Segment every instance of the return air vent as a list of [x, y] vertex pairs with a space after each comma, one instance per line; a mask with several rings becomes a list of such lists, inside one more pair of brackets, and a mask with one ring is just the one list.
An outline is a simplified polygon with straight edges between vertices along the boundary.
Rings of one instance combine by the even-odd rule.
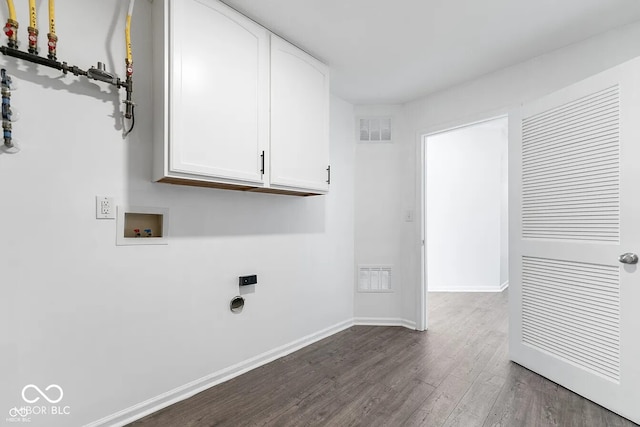
[[620, 159], [619, 132], [619, 86], [614, 86], [547, 111], [523, 119], [522, 176], [522, 238], [584, 241], [618, 242], [620, 237], [619, 164]]
[[392, 129], [392, 122], [391, 117], [362, 117], [358, 119], [359, 123], [359, 136], [358, 140], [361, 142], [391, 142], [392, 138], [391, 127]]
[[522, 342], [557, 357], [571, 362], [612, 381], [620, 382], [620, 304], [619, 267], [578, 262], [531, 257], [523, 256], [522, 261]]
[[361, 292], [393, 292], [392, 287], [391, 275], [392, 270], [391, 266], [363, 266], [359, 266], [358, 291]]

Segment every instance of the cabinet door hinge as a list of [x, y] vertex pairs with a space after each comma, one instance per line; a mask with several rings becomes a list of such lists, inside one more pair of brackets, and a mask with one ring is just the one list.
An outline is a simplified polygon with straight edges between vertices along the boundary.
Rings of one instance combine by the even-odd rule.
[[264, 175], [265, 167], [265, 151], [262, 151], [261, 156], [260, 154], [261, 160], [261, 167], [260, 171], [262, 175]]
[[327, 184], [331, 185], [331, 166], [329, 165], [326, 170], [327, 172]]

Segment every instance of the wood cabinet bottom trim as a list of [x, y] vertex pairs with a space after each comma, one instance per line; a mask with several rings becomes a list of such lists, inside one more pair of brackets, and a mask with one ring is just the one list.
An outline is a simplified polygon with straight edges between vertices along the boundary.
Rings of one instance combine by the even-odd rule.
[[304, 197], [322, 195], [321, 193], [316, 193], [301, 191], [286, 190], [270, 188], [265, 188], [231, 184], [194, 180], [172, 177], [165, 177], [158, 180], [157, 182], [177, 185], [181, 185], [219, 189], [250, 192], [276, 194], [296, 196]]

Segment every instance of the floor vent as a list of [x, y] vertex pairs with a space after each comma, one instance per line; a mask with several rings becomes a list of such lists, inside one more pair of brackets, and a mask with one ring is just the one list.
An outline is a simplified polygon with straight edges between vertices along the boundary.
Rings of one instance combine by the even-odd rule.
[[392, 285], [392, 270], [391, 266], [363, 266], [359, 266], [358, 291], [361, 292], [393, 292]]

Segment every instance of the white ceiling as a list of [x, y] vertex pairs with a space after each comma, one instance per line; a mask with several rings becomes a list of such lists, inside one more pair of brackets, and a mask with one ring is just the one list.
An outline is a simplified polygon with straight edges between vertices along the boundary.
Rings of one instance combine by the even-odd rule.
[[330, 65], [332, 92], [354, 104], [387, 103], [402, 103], [523, 61], [640, 19], [640, 0], [257, 0], [223, 0], [228, 4]]

